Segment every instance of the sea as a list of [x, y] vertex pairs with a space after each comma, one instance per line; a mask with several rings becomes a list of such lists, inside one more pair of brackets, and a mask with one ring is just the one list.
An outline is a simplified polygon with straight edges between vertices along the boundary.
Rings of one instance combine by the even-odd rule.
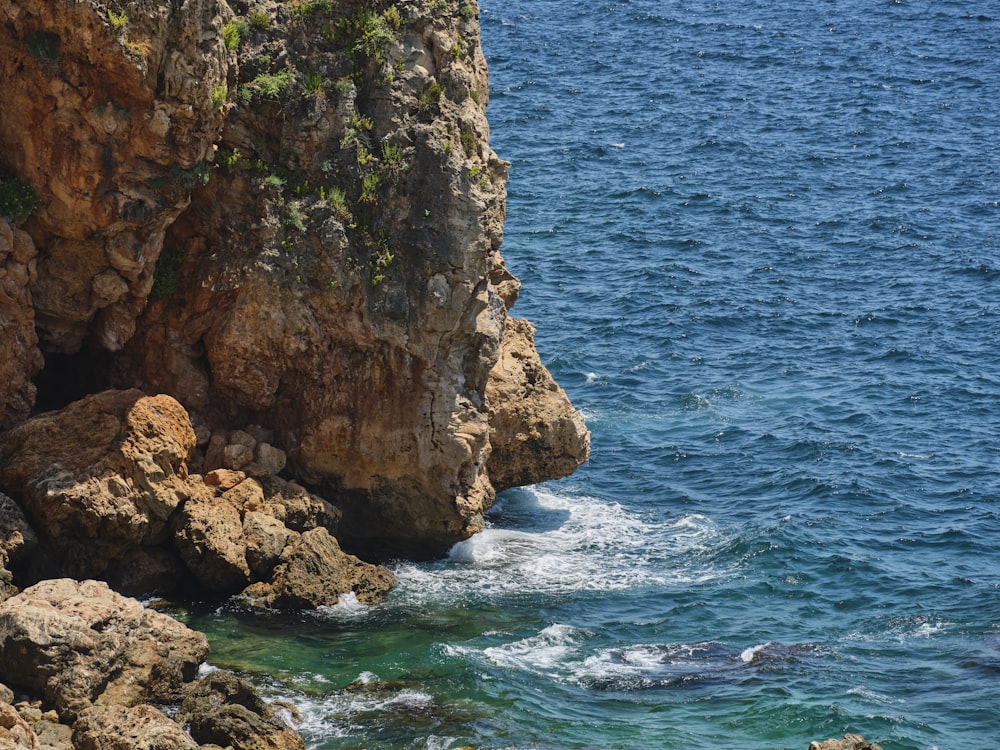
[[270, 699], [287, 701], [310, 748], [388, 750], [805, 750], [811, 741], [857, 733], [889, 750], [959, 750], [1000, 746], [1000, 6], [991, 0], [619, 0], [480, 0], [482, 44], [491, 70], [491, 145], [511, 166], [503, 253], [524, 287], [514, 312], [537, 323], [539, 353], [592, 429], [592, 456], [571, 478], [501, 493], [486, 530], [434, 562], [393, 564], [399, 583], [385, 603], [368, 608], [348, 599], [318, 613], [260, 616], [229, 606], [189, 610], [186, 620], [210, 635], [212, 663], [249, 674]]

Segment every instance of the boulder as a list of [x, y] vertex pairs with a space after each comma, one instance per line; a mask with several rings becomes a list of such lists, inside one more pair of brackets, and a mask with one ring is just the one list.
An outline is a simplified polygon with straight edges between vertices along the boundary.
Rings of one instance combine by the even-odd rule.
[[184, 685], [194, 680], [198, 667], [208, 654], [207, 638], [169, 617], [143, 607], [138, 601], [118, 595], [102, 582], [59, 579], [41, 582], [0, 604], [0, 671], [8, 684], [41, 696], [65, 719], [72, 720], [92, 704], [133, 706], [148, 701], [164, 702], [179, 699]]
[[246, 559], [246, 550], [243, 538], [243, 523], [240, 511], [223, 497], [218, 497], [210, 493], [188, 501], [179, 512], [175, 520], [175, 543], [182, 560], [201, 585], [209, 589], [219, 591], [237, 591], [250, 581], [250, 571]]
[[567, 476], [586, 460], [589, 454], [590, 434], [580, 413], [573, 408], [566, 394], [542, 364], [534, 345], [534, 327], [527, 321], [507, 317], [500, 349], [500, 355], [490, 374], [486, 389], [489, 417], [491, 453], [487, 465], [487, 472], [496, 491]]
[[13, 706], [5, 702], [0, 702], [0, 747], [4, 750], [13, 749], [22, 750], [40, 750], [38, 739], [31, 727], [18, 713]]
[[263, 700], [248, 681], [226, 672], [212, 672], [191, 689], [181, 704], [176, 720], [189, 728], [192, 737], [201, 745], [212, 744], [237, 750], [304, 750], [305, 746], [301, 736], [282, 720], [277, 709]]
[[146, 396], [137, 390], [109, 390], [77, 401], [60, 411], [41, 414], [0, 435], [0, 484], [17, 500], [48, 549], [44, 567], [36, 577], [65, 575], [80, 578], [102, 574], [111, 560], [138, 546], [162, 543], [168, 538], [168, 519], [181, 502], [192, 494], [192, 483], [188, 482], [186, 459], [196, 440], [185, 409], [170, 396]]
[[335, 539], [323, 528], [317, 528], [294, 537], [284, 550], [270, 582], [253, 584], [244, 590], [244, 597], [255, 606], [277, 608], [312, 608], [337, 604], [342, 595], [353, 592], [362, 603], [373, 603], [380, 600], [395, 582], [393, 574], [383, 567], [366, 563], [351, 555], [344, 553]]
[[199, 745], [180, 725], [152, 706], [141, 704], [131, 707], [117, 705], [93, 706], [82, 711], [72, 728], [72, 739], [75, 750], [198, 750]]

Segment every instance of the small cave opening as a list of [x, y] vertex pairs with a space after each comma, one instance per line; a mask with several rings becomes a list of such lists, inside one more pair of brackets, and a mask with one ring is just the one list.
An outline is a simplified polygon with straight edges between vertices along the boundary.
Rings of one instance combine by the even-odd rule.
[[88, 395], [110, 388], [110, 373], [112, 362], [112, 353], [95, 347], [85, 346], [78, 353], [72, 354], [49, 352], [44, 354], [44, 367], [33, 380], [37, 390], [35, 413], [60, 409]]

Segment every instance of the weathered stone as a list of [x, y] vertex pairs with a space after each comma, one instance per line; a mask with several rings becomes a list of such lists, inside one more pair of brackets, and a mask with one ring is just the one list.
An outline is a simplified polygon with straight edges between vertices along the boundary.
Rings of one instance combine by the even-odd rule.
[[33, 270], [35, 266], [35, 248], [30, 235], [0, 219], [0, 350], [5, 353], [0, 359], [0, 430], [9, 427], [25, 419], [34, 407], [36, 392], [32, 379], [44, 364], [35, 329], [35, 315], [31, 291]]
[[204, 482], [208, 485], [216, 487], [223, 491], [229, 490], [244, 481], [247, 477], [246, 473], [239, 471], [235, 471], [227, 469], [217, 468], [206, 473], [204, 477]]
[[286, 455], [284, 451], [265, 442], [257, 443], [254, 455], [254, 461], [247, 467], [247, 471], [253, 476], [264, 477], [279, 474], [286, 466]]
[[198, 750], [199, 745], [180, 725], [150, 705], [143, 704], [131, 707], [117, 706], [93, 706], [82, 711], [72, 728], [72, 737], [75, 750]]
[[273, 516], [260, 512], [253, 511], [245, 514], [243, 522], [243, 538], [247, 563], [253, 574], [259, 577], [267, 577], [279, 561], [281, 554], [289, 540], [297, 532], [292, 532]]
[[176, 508], [195, 489], [187, 479], [186, 458], [195, 440], [186, 412], [175, 400], [167, 396], [147, 397], [137, 390], [103, 392], [74, 403], [63, 410], [39, 415], [0, 436], [0, 483], [19, 502], [48, 549], [39, 576], [69, 575], [80, 577], [100, 575], [112, 560], [139, 546], [159, 543], [168, 539], [168, 519]]
[[223, 498], [217, 498], [212, 494], [187, 501], [177, 516], [175, 522], [175, 544], [184, 563], [201, 585], [216, 591], [237, 591], [250, 581], [250, 571], [246, 561], [245, 549], [242, 539], [243, 524], [239, 510]]
[[88, 706], [116, 704], [130, 706], [151, 700], [166, 701], [178, 699], [183, 685], [193, 680], [199, 664], [205, 659], [208, 649], [206, 638], [163, 614], [143, 608], [139, 602], [118, 595], [99, 581], [48, 580], [29, 588], [0, 605], [0, 670], [9, 684], [42, 696], [66, 719], [72, 720]]
[[0, 703], [0, 748], [4, 749], [13, 748], [27, 750], [39, 750], [38, 740], [30, 725], [21, 717], [13, 706], [7, 703]]
[[230, 10], [215, 0], [187, 0], [183, 13], [173, 13], [168, 5], [152, 0], [130, 1], [127, 26], [113, 30], [102, 2], [38, 3], [0, 0], [0, 21], [6, 30], [0, 42], [0, 78], [4, 83], [4, 116], [0, 121], [0, 140], [5, 166], [33, 186], [41, 202], [29, 228], [42, 252], [32, 292], [38, 326], [47, 349], [73, 354], [87, 336], [111, 350], [119, 349], [131, 335], [150, 288], [153, 267], [162, 249], [164, 229], [187, 204], [190, 189], [204, 172], [223, 121], [223, 111], [213, 103], [213, 89], [225, 85], [230, 59], [220, 32]]
[[342, 595], [353, 592], [360, 602], [373, 603], [381, 599], [394, 583], [394, 575], [383, 567], [369, 564], [343, 552], [334, 538], [322, 527], [304, 533], [290, 541], [281, 556], [270, 583], [253, 584], [244, 591], [244, 597], [255, 606], [292, 609], [334, 605], [338, 603]]
[[571, 474], [588, 456], [590, 435], [579, 412], [574, 410], [562, 388], [557, 385], [541, 362], [534, 346], [534, 327], [526, 321], [508, 317], [498, 360], [491, 373], [486, 392], [490, 413], [490, 440], [492, 451], [487, 465], [489, 475], [497, 492], [510, 487], [530, 484]]
[[33, 550], [37, 545], [37, 537], [20, 508], [10, 497], [0, 492], [0, 567], [5, 567], [8, 563], [17, 561]]
[[325, 528], [332, 533], [336, 533], [341, 515], [340, 511], [329, 502], [310, 492], [297, 483], [283, 480], [277, 477], [269, 477], [263, 481], [266, 503], [269, 511], [288, 528], [294, 531], [303, 532], [319, 527]]
[[865, 741], [862, 736], [855, 734], [845, 734], [842, 739], [830, 739], [822, 741], [814, 741], [809, 744], [808, 750], [882, 750], [881, 746]]
[[191, 690], [182, 703], [176, 719], [188, 727], [193, 738], [200, 744], [212, 744], [237, 750], [304, 750], [305, 745], [300, 735], [282, 721], [273, 707], [263, 701], [250, 683], [229, 673], [213, 672], [204, 678]]
[[75, 750], [72, 741], [72, 727], [49, 718], [44, 718], [31, 726], [37, 738], [40, 750]]

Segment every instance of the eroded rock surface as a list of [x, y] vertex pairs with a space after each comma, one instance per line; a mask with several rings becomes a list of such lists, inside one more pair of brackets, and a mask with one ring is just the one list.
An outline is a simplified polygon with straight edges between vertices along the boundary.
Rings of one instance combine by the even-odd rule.
[[565, 392], [554, 380], [542, 363], [534, 346], [534, 328], [528, 321], [508, 317], [499, 357], [491, 373], [486, 392], [489, 408], [490, 439], [492, 450], [487, 468], [496, 491], [566, 476], [576, 470], [589, 454], [590, 434], [580, 413], [573, 409]]
[[[48, 409], [109, 386], [170, 394], [199, 417], [191, 474], [223, 469], [263, 481], [280, 473], [322, 490], [340, 509], [339, 537], [347, 547], [376, 555], [433, 556], [480, 529], [497, 488], [564, 475], [586, 457], [587, 443], [579, 418], [539, 362], [526, 324], [505, 322], [520, 287], [500, 257], [508, 166], [490, 149], [486, 108], [489, 90], [474, 4], [417, 0], [253, 5], [216, 0], [29, 3], [0, 0], [0, 79], [7, 85], [0, 125], [0, 171], [33, 186], [39, 209], [20, 226], [0, 226], [0, 340], [13, 354], [0, 367], [0, 428], [23, 421], [36, 399], [34, 376]], [[137, 490], [54, 470], [30, 490], [29, 516], [42, 527], [57, 523], [37, 498], [54, 492], [61, 508], [99, 496], [108, 513], [122, 515], [110, 537], [91, 525], [76, 535], [102, 548], [73, 575], [98, 575], [134, 546], [160, 545], [179, 501], [146, 488], [147, 508], [132, 509]], [[255, 575], [273, 556], [257, 522], [258, 558], [245, 566], [220, 548], [229, 584]], [[60, 553], [63, 567], [84, 556], [72, 548]], [[59, 511], [66, 524], [82, 520]], [[266, 438], [243, 429], [255, 424]]]
[[[9, 596], [13, 592], [6, 568], [10, 561], [23, 561], [29, 581], [54, 576], [102, 576], [128, 594], [168, 590], [188, 579], [202, 588], [225, 594], [237, 593], [252, 583], [271, 588], [254, 599], [266, 606], [293, 608], [335, 603], [340, 595], [353, 591], [361, 601], [376, 602], [393, 583], [390, 572], [343, 553], [333, 537], [340, 517], [337, 508], [295, 483], [270, 474], [254, 478], [241, 471], [213, 468], [205, 478], [187, 471], [197, 438], [185, 409], [170, 396], [146, 396], [132, 390], [97, 393], [60, 411], [39, 415], [0, 436], [0, 481], [27, 512], [30, 524], [15, 501], [0, 492], [0, 584]], [[229, 432], [199, 462], [210, 465], [231, 445], [246, 445], [251, 455], [261, 456], [261, 443], [244, 430]], [[276, 468], [281, 461], [264, 463]]]
[[845, 734], [841, 740], [835, 738], [822, 741], [815, 741], [810, 743], [807, 750], [882, 750], [881, 746], [864, 740], [862, 736], [855, 734]]
[[205, 637], [162, 614], [146, 609], [138, 602], [115, 593], [106, 584], [95, 581], [76, 582], [65, 578], [41, 582], [0, 604], [0, 671], [9, 685], [40, 694], [65, 719], [72, 719], [92, 704], [132, 706], [152, 700], [162, 701], [179, 700], [185, 683], [192, 682], [209, 649]]

